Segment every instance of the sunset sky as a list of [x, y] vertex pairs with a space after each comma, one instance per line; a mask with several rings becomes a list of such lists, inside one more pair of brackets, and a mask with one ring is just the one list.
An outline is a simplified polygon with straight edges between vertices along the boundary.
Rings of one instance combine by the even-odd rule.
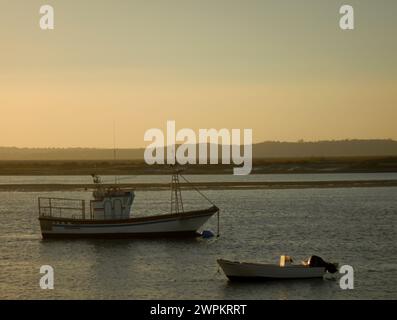
[[[397, 0], [324, 1], [266, 0], [168, 0], [160, 1], [40, 0], [0, 0], [0, 146], [37, 147], [113, 147], [113, 122], [116, 123], [117, 147], [141, 147], [147, 145], [143, 140], [144, 132], [151, 128], [165, 128], [167, 120], [176, 120], [177, 129], [186, 128], [253, 128], [254, 142], [269, 140], [289, 141], [358, 138], [397, 138]], [[355, 31], [342, 31], [339, 27], [339, 7], [346, 2], [355, 8]], [[45, 4], [53, 5], [55, 10], [55, 31], [42, 31], [39, 27], [39, 7]]]

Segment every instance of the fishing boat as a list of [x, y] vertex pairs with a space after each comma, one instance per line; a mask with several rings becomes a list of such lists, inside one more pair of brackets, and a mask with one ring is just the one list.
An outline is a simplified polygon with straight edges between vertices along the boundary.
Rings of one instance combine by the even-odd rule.
[[285, 279], [303, 279], [322, 278], [327, 272], [332, 273], [337, 272], [337, 264], [325, 262], [322, 258], [316, 256], [312, 256], [308, 259], [300, 264], [293, 264], [289, 256], [280, 256], [280, 264], [272, 264], [252, 263], [232, 261], [222, 259], [216, 260], [229, 280], [233, 281], [266, 280], [274, 279], [278, 280]]
[[[115, 186], [104, 188], [98, 175], [93, 175], [95, 187], [92, 200], [86, 206], [86, 201], [81, 199], [49, 198], [40, 197], [38, 201], [39, 217], [40, 226], [43, 239], [56, 238], [120, 238], [143, 237], [190, 236], [199, 236], [198, 231], [214, 214], [218, 213], [218, 227], [219, 225], [219, 208], [211, 202], [212, 206], [200, 210], [188, 211], [184, 210], [179, 180], [180, 172], [173, 172], [171, 186], [171, 211], [167, 214], [158, 214], [135, 217], [131, 216], [131, 209], [135, 196], [134, 191], [124, 190]], [[209, 201], [201, 192], [196, 190]]]

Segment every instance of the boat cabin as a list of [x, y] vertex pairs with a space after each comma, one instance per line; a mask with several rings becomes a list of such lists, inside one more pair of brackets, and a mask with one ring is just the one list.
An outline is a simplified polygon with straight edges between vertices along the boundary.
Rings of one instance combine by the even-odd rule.
[[94, 199], [89, 201], [89, 207], [86, 205], [86, 200], [59, 198], [48, 198], [40, 197], [38, 202], [39, 208], [39, 215], [46, 217], [53, 217], [79, 219], [102, 220], [129, 219], [132, 205], [135, 197], [134, 191], [128, 191], [117, 188], [110, 188], [102, 189], [94, 190], [93, 195]]
[[95, 199], [90, 201], [91, 205], [90, 206], [92, 213], [94, 219], [126, 219], [130, 218], [131, 207], [133, 203], [135, 195], [133, 191], [124, 191], [120, 189], [116, 188], [112, 188], [101, 191], [103, 190], [94, 191], [93, 195]]

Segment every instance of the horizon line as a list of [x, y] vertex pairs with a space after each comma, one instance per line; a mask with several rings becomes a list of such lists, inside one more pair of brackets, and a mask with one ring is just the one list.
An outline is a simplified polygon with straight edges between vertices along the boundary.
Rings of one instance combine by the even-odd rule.
[[[293, 141], [289, 141], [271, 140], [266, 140], [259, 142], [252, 143], [252, 145], [255, 145], [267, 143], [284, 143], [297, 144], [314, 143], [333, 142], [337, 142], [372, 141], [382, 141], [397, 142], [397, 140], [390, 138], [369, 138], [365, 139], [355, 138], [347, 138], [345, 139], [335, 139], [313, 140], [307, 140], [301, 139]], [[49, 147], [51, 146], [43, 147], [7, 146], [0, 146], [0, 149], [62, 149], [75, 149], [108, 150], [114, 150], [112, 149], [120, 150], [143, 149], [148, 148], [144, 146], [142, 147], [89, 147], [87, 146], [83, 147], [73, 146], [69, 146]], [[197, 143], [193, 145], [197, 145], [203, 144], [207, 145], [214, 144], [218, 146], [227, 146], [227, 144], [217, 143], [212, 143], [209, 142], [205, 143]], [[177, 143], [179, 144], [161, 146], [163, 147], [178, 146], [185, 143]], [[234, 145], [230, 143], [228, 146], [232, 147]], [[244, 144], [240, 144], [239, 146], [244, 146]]]

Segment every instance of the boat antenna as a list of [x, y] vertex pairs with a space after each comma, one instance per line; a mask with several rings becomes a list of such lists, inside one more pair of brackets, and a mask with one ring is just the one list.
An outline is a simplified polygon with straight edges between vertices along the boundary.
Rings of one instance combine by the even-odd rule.
[[[116, 129], [115, 120], [113, 120], [113, 159], [115, 163], [117, 157], [116, 152]], [[115, 184], [119, 183], [118, 182], [117, 175], [114, 176]]]

